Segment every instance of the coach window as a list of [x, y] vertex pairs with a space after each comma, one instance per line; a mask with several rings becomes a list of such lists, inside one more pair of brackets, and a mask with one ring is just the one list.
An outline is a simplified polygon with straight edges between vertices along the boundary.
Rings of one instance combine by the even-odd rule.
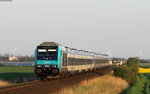
[[88, 63], [90, 64], [90, 59], [88, 59]]
[[83, 59], [81, 59], [81, 64], [83, 64]]
[[68, 58], [68, 65], [70, 65], [70, 58]]
[[73, 57], [72, 59], [71, 57], [71, 65], [73, 65], [74, 61]]
[[69, 65], [71, 65], [72, 60], [73, 59], [69, 58]]
[[79, 59], [77, 59], [77, 65], [79, 65]]
[[90, 61], [91, 65], [92, 63], [92, 58]]
[[82, 62], [84, 66], [84, 59], [82, 59]]
[[86, 63], [88, 66], [88, 59], [86, 59]]
[[76, 65], [76, 60], [77, 59], [73, 58], [73, 65]]
[[78, 65], [78, 59], [76, 57], [76, 65]]
[[78, 59], [76, 57], [76, 65], [78, 65]]
[[86, 58], [85, 62], [86, 60], [86, 64], [88, 64], [88, 60]]
[[80, 58], [79, 60], [79, 65], [81, 65]]
[[80, 65], [82, 65], [82, 59], [80, 59]]
[[72, 65], [72, 58], [70, 58], [70, 65]]
[[76, 57], [76, 64], [74, 65], [78, 65], [78, 59]]
[[75, 63], [75, 59], [73, 57], [72, 59], [72, 65], [76, 64]]
[[68, 58], [68, 62], [70, 63], [67, 64], [71, 65], [71, 58]]
[[78, 65], [79, 61], [78, 63], [78, 59], [76, 59], [76, 65]]
[[79, 64], [82, 65], [81, 60], [80, 58], [79, 60]]
[[86, 59], [84, 59], [84, 63], [86, 66]]
[[84, 59], [82, 59], [82, 65], [84, 65]]
[[75, 66], [77, 61], [75, 57], [74, 59], [74, 64]]
[[74, 65], [76, 65], [76, 59], [74, 58], [73, 66]]
[[73, 58], [72, 61], [72, 65], [76, 64], [75, 63], [75, 58]]
[[92, 61], [90, 58], [90, 64], [92, 64], [91, 60]]
[[79, 59], [77, 59], [77, 65], [79, 65]]
[[86, 59], [84, 59], [84, 63], [86, 66]]
[[85, 58], [85, 65], [87, 65], [87, 62]]

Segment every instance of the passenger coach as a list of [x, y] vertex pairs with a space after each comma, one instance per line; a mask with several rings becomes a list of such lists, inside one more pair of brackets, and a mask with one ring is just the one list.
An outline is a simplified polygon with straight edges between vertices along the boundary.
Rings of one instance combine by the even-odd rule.
[[36, 76], [42, 79], [47, 78], [47, 76], [60, 76], [65, 74], [66, 75], [70, 75], [83, 72], [95, 70], [102, 68], [104, 68], [110, 66], [110, 63], [108, 58], [106, 54], [102, 54], [86, 51], [82, 50], [78, 50], [73, 48], [66, 47], [54, 42], [45, 42], [37, 46], [37, 47], [35, 51], [35, 59], [36, 57], [35, 64], [35, 72]]

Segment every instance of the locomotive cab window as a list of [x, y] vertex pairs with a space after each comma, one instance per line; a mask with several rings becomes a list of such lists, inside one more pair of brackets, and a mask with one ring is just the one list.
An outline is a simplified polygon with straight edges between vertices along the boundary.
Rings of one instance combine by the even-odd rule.
[[47, 54], [47, 50], [45, 49], [38, 49], [38, 55], [46, 55]]
[[48, 55], [57, 55], [57, 49], [48, 49]]
[[40, 60], [57, 60], [58, 56], [57, 58], [58, 54], [58, 50], [57, 52], [58, 47], [52, 46], [39, 46], [37, 50], [38, 54], [37, 52], [37, 59]]

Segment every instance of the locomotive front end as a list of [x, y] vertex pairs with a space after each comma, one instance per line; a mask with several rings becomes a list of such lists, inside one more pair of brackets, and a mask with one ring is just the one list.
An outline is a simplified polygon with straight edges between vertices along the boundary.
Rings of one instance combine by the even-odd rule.
[[37, 77], [42, 78], [46, 78], [48, 76], [55, 76], [59, 75], [60, 71], [60, 66], [61, 68], [60, 63], [60, 49], [58, 45], [52, 45], [52, 43], [49, 43], [49, 45], [41, 45], [37, 47], [36, 51], [36, 55], [35, 68], [35, 73]]

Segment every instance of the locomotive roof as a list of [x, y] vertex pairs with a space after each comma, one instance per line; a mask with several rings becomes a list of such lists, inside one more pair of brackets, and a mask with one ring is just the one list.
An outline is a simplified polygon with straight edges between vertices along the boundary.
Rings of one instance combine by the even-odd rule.
[[54, 42], [53, 42], [44, 42], [39, 45], [40, 46], [57, 46], [61, 44]]

